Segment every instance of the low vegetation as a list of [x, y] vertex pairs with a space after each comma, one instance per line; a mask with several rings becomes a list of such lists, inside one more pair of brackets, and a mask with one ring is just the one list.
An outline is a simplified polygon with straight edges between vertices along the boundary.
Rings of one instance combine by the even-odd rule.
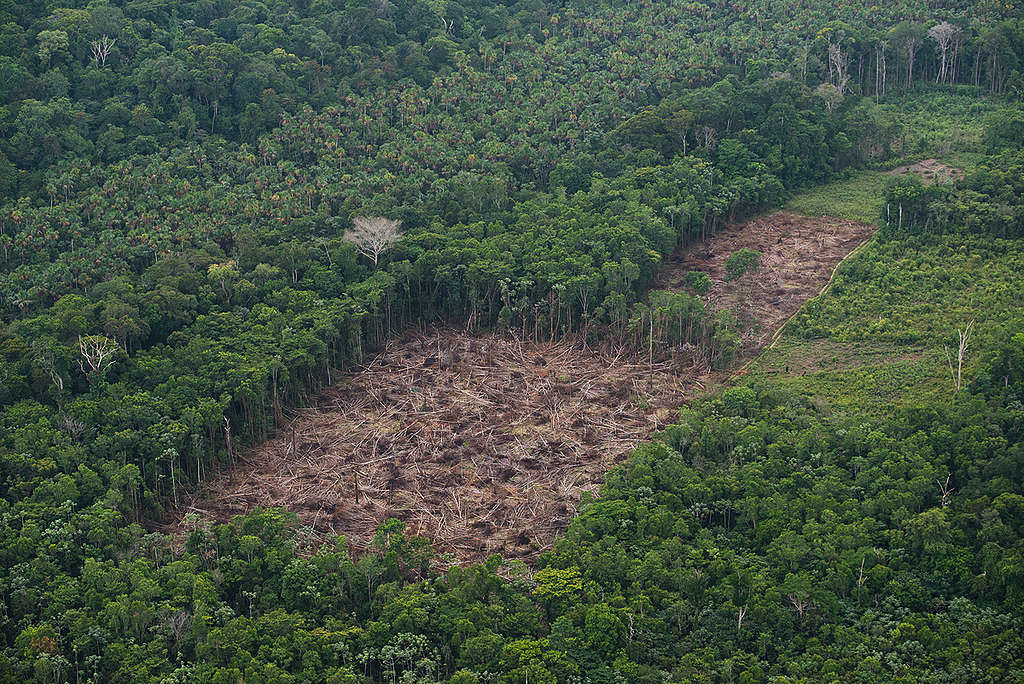
[[[1019, 7], [1000, 2], [851, 3], [521, 2], [172, 3], [111, 0], [77, 8], [26, 2], [0, 6], [0, 682], [484, 682], [847, 681], [1020, 681], [1024, 556], [1020, 283], [1024, 40]], [[481, 396], [465, 381], [490, 374], [437, 348], [409, 360], [396, 338], [455, 325], [467, 344], [485, 334], [499, 357], [525, 350], [624, 350], [635, 392], [613, 392], [614, 360], [594, 369], [547, 361]], [[464, 550], [460, 482], [492, 491], [496, 515], [558, 519], [526, 540], [513, 525], [492, 548], [474, 538], [468, 564], [445, 552]], [[686, 259], [786, 203], [820, 225], [860, 227], [851, 234], [815, 233], [786, 213], [800, 243], [732, 244], [705, 257], [707, 280]], [[222, 524], [191, 517], [171, 535], [157, 527], [206, 490], [249, 511]], [[339, 381], [340, 414], [361, 442], [323, 441], [329, 419], [287, 420]], [[573, 483], [579, 417], [617, 462], [594, 497], [598, 466]], [[670, 387], [674, 358], [733, 381], [671, 409], [697, 387]], [[524, 438], [535, 462], [518, 481], [483, 462], [478, 479], [465, 466], [491, 447], [511, 465]], [[395, 396], [379, 395], [350, 372], [378, 358], [397, 365]], [[531, 502], [529, 473], [564, 474], [567, 496]], [[388, 498], [403, 515], [435, 474], [454, 504], [427, 488], [416, 528], [388, 515]], [[261, 452], [273, 471], [267, 494], [241, 489]], [[401, 384], [434, 383], [424, 409]], [[470, 393], [459, 413], [444, 405], [443, 388]], [[347, 456], [356, 453], [367, 478], [347, 482]], [[453, 531], [439, 555], [422, 532]], [[877, 225], [877, 235], [837, 269], [834, 265]], [[513, 433], [488, 432], [505, 406]], [[961, 171], [933, 184], [935, 164]], [[664, 427], [628, 455], [625, 443]], [[391, 454], [424, 473], [392, 468]], [[782, 273], [795, 255], [805, 269]], [[764, 343], [766, 356], [741, 368]]]

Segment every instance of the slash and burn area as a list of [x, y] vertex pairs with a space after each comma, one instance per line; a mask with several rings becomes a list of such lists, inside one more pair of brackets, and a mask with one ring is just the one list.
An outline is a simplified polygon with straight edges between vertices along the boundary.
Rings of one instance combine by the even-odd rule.
[[[430, 538], [439, 553], [451, 553], [460, 561], [478, 560], [492, 553], [533, 561], [566, 528], [585, 492], [596, 495], [608, 469], [624, 460], [637, 444], [674, 420], [677, 407], [709, 385], [724, 381], [728, 371], [712, 371], [681, 350], [651, 363], [647, 355], [590, 346], [577, 340], [543, 343], [494, 334], [473, 334], [454, 329], [408, 332], [318, 398], [314, 407], [295, 411], [273, 438], [247, 451], [236, 465], [201, 486], [190, 503], [173, 512], [167, 527], [182, 530], [190, 512], [203, 519], [223, 521], [257, 507], [289, 508], [322, 541], [343, 533], [357, 551], [366, 546], [381, 523], [391, 517], [405, 521], [408, 532]], [[821, 293], [842, 259], [871, 236], [874, 227], [860, 222], [779, 212], [720, 229], [712, 238], [668, 258], [653, 288], [680, 291], [687, 271], [702, 270], [713, 280], [706, 299], [712, 309], [728, 308], [736, 314], [743, 336], [742, 358], [753, 357], [806, 300]], [[759, 269], [732, 282], [725, 279], [725, 260], [743, 246], [762, 252]]]

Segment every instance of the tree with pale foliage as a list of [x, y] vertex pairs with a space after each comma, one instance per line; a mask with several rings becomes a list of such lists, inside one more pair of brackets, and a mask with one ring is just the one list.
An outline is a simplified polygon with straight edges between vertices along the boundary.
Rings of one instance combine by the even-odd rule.
[[842, 101], [843, 97], [839, 89], [831, 83], [821, 83], [814, 91], [816, 95], [822, 99], [828, 112], [831, 114]]
[[384, 217], [357, 217], [353, 219], [352, 226], [344, 235], [345, 240], [351, 242], [359, 253], [372, 260], [375, 267], [380, 256], [394, 245], [401, 237], [400, 231], [401, 221], [389, 219]]
[[959, 28], [948, 22], [943, 21], [931, 28], [928, 32], [928, 36], [934, 41], [940, 62], [940, 67], [936, 76], [936, 83], [953, 82], [953, 59], [954, 55], [951, 49], [960, 32]]

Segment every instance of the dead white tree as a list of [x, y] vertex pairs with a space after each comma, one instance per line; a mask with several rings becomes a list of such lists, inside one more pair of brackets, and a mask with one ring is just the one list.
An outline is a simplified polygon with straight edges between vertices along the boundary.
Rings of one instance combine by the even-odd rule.
[[858, 605], [860, 605], [860, 599], [862, 587], [863, 587], [867, 580], [864, 571], [865, 563], [866, 559], [866, 555], [862, 557], [862, 561], [857, 581], [857, 589]]
[[960, 29], [949, 22], [943, 21], [929, 29], [928, 36], [935, 42], [936, 50], [940, 59], [940, 66], [936, 78], [936, 83], [946, 83], [948, 75], [952, 72], [951, 48]]
[[121, 351], [121, 347], [113, 340], [101, 335], [91, 335], [89, 336], [79, 336], [79, 346], [81, 357], [79, 364], [82, 371], [88, 376], [92, 374], [103, 374], [115, 361], [116, 355]]
[[886, 52], [889, 46], [888, 41], [882, 41], [878, 46], [876, 52], [876, 71], [875, 98], [877, 103], [879, 95], [884, 97], [886, 92], [887, 69]]
[[951, 497], [956, 488], [950, 486], [951, 473], [947, 473], [947, 477], [944, 483], [939, 480], [936, 480], [941, 494], [940, 503], [942, 508], [948, 507], [948, 506], [951, 501]]
[[710, 149], [714, 149], [717, 132], [713, 127], [705, 125], [698, 127], [695, 133], [695, 137], [698, 139], [700, 147]]
[[345, 232], [344, 239], [353, 243], [357, 251], [371, 260], [376, 267], [380, 255], [392, 247], [401, 237], [399, 230], [402, 221], [389, 219], [384, 217], [355, 217], [353, 221], [352, 228]]
[[793, 593], [791, 594], [786, 594], [786, 596], [797, 611], [799, 616], [802, 618], [809, 609], [813, 607], [813, 603], [809, 597], [800, 593]]
[[96, 40], [90, 41], [91, 54], [94, 61], [100, 68], [104, 67], [112, 48], [118, 40], [109, 38], [106, 34]]
[[848, 54], [844, 55], [842, 51], [840, 43], [834, 43], [830, 42], [828, 45], [828, 53], [830, 72], [833, 79], [833, 83], [840, 95], [844, 95], [847, 89], [850, 76], [848, 72], [850, 58]]
[[954, 385], [955, 391], [959, 392], [963, 388], [962, 379], [962, 370], [964, 358], [969, 345], [970, 336], [972, 332], [974, 321], [972, 321], [962, 330], [957, 330], [959, 341], [956, 359], [956, 366], [954, 369], [953, 360], [948, 348], [944, 348], [948, 365]]
[[908, 66], [907, 81], [907, 87], [910, 88], [913, 82], [913, 73], [915, 58], [917, 51], [920, 47], [923, 41], [919, 34], [910, 33], [904, 40], [903, 45], [903, 49], [906, 56]]
[[741, 632], [743, 620], [747, 612], [748, 606], [746, 603], [744, 606], [738, 608], [737, 634]]

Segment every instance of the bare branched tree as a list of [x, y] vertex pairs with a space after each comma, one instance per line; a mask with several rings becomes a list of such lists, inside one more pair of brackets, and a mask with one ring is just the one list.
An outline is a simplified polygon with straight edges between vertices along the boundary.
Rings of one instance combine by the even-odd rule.
[[79, 336], [79, 348], [82, 357], [79, 361], [80, 368], [87, 376], [91, 374], [103, 374], [115, 361], [116, 355], [122, 350], [116, 341], [101, 335], [92, 335], [90, 336]]
[[117, 40], [109, 38], [106, 34], [96, 40], [90, 41], [91, 54], [94, 61], [100, 68], [104, 67], [109, 56], [110, 52]]
[[923, 42], [919, 35], [910, 34], [905, 39], [903, 43], [903, 49], [906, 56], [908, 66], [907, 81], [907, 88], [911, 87], [913, 82], [913, 72], [915, 59], [917, 51]]
[[[889, 45], [888, 41], [882, 41], [877, 48], [876, 61], [876, 75], [875, 94], [877, 103], [879, 94], [884, 96], [886, 92], [887, 70], [887, 64], [886, 55]], [[879, 92], [879, 84], [880, 86], [880, 93]]]
[[828, 43], [828, 53], [830, 72], [833, 78], [833, 83], [840, 95], [844, 95], [847, 89], [850, 76], [848, 70], [851, 57], [847, 54], [843, 54], [840, 43]]
[[948, 507], [955, 488], [950, 486], [951, 473], [947, 473], [947, 477], [944, 484], [941, 480], [936, 480], [940, 490], [941, 496], [940, 503], [942, 508]]
[[813, 603], [808, 596], [797, 593], [792, 594], [787, 594], [786, 596], [797, 611], [800, 617], [803, 617], [808, 610], [813, 607]]
[[936, 50], [940, 59], [940, 67], [936, 77], [936, 83], [952, 82], [952, 54], [951, 49], [959, 32], [959, 27], [944, 21], [932, 27], [928, 32], [928, 36], [936, 43]]
[[714, 149], [717, 134], [716, 130], [712, 127], [706, 125], [702, 125], [696, 130], [695, 135], [699, 142], [700, 147], [710, 149]]
[[860, 603], [860, 599], [862, 587], [863, 587], [867, 580], [864, 571], [865, 563], [866, 559], [866, 555], [862, 557], [862, 564], [861, 562], [858, 578], [856, 582], [857, 586], [858, 606]]
[[963, 330], [957, 330], [959, 339], [955, 369], [953, 364], [953, 360], [948, 348], [944, 349], [954, 385], [955, 391], [959, 392], [963, 388], [962, 377], [962, 372], [963, 362], [965, 357], [973, 327], [975, 321], [971, 321]]
[[401, 237], [400, 231], [401, 221], [389, 219], [384, 217], [355, 217], [353, 221], [352, 228], [345, 232], [344, 238], [353, 243], [359, 253], [371, 259], [375, 267], [380, 255], [392, 247]]

